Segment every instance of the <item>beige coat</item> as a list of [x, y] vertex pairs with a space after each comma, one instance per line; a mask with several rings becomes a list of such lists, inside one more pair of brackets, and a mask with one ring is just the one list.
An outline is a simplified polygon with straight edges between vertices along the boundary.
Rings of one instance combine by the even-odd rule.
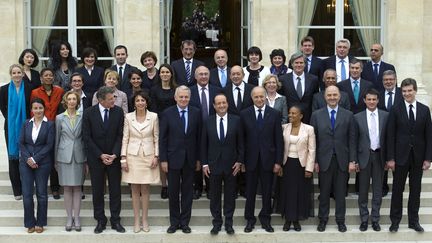
[[[300, 127], [299, 134], [298, 133], [299, 139], [297, 145], [297, 149], [300, 163], [302, 167], [306, 167], [305, 170], [313, 173], [316, 153], [316, 141], [313, 127], [307, 124], [301, 123]], [[291, 122], [290, 123], [282, 125], [283, 130], [284, 144], [284, 156], [283, 163], [285, 164], [287, 160], [288, 156], [289, 148], [289, 142], [292, 126]]]

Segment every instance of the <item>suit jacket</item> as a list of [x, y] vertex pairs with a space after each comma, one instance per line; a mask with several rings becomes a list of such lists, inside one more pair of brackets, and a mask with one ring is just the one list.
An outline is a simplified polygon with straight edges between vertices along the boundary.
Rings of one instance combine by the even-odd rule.
[[[208, 86], [209, 98], [208, 103], [209, 113], [207, 114], [211, 115], [215, 114], [215, 108], [214, 110], [213, 104], [214, 98], [217, 94], [222, 93], [222, 89], [216, 86], [209, 84]], [[201, 88], [202, 87], [197, 84], [190, 87], [191, 92], [190, 105], [194, 106], [200, 109], [201, 111], [201, 102], [199, 94], [201, 92]]]
[[[210, 69], [210, 81], [209, 79], [210, 84], [217, 86], [221, 88], [225, 88], [223, 87], [222, 86], [219, 77], [219, 71], [218, 67], [217, 67]], [[231, 67], [228, 67], [227, 65], [227, 81], [226, 85], [229, 85], [227, 84], [231, 83], [230, 77], [230, 73]]]
[[[332, 69], [336, 70], [336, 55], [333, 55], [323, 60], [322, 65], [322, 70], [323, 74], [327, 69]], [[349, 62], [354, 58], [353, 56], [349, 55], [348, 56]], [[346, 73], [348, 79], [350, 77], [349, 72]], [[347, 63], [346, 62], [347, 67], [349, 67], [349, 63]], [[337, 74], [338, 76], [340, 75], [338, 74]]]
[[136, 119], [136, 112], [132, 112], [125, 115], [124, 123], [122, 144], [121, 155], [126, 156], [129, 154], [136, 156], [139, 156], [139, 151], [141, 147], [144, 154], [144, 156], [154, 155], [155, 156], [159, 156], [159, 122], [158, 117], [156, 113], [147, 111], [146, 117], [142, 126]]
[[222, 142], [219, 138], [219, 135], [217, 131], [217, 126], [219, 126], [219, 120], [216, 115], [210, 116], [203, 126], [201, 141], [201, 161], [203, 165], [208, 165], [212, 175], [231, 174], [234, 163], [237, 162], [244, 163], [244, 150], [243, 137], [240, 117], [228, 113], [227, 120], [226, 134]]
[[375, 89], [376, 89], [380, 92], [384, 92], [384, 87], [382, 82], [383, 74], [384, 71], [391, 70], [395, 71], [395, 67], [391, 64], [381, 61], [381, 63], [379, 67], [379, 71], [378, 76], [376, 79], [373, 70], [373, 61], [369, 61], [363, 66], [363, 70], [361, 74], [362, 79], [369, 80], [373, 83]]
[[84, 144], [82, 136], [82, 118], [83, 114], [79, 112], [76, 116], [75, 125], [73, 128], [68, 117], [64, 112], [56, 116], [55, 127], [56, 127], [55, 144], [54, 151], [55, 157], [55, 161], [63, 163], [72, 163], [72, 158], [78, 163], [82, 163], [87, 160], [84, 148]]
[[[316, 110], [320, 109], [327, 106], [324, 96], [325, 91], [324, 90], [314, 94], [312, 104], [312, 112]], [[349, 110], [352, 108], [351, 107], [348, 94], [346, 92], [342, 91], [340, 91], [340, 95], [341, 95], [339, 102], [339, 106], [343, 107], [345, 109]]]
[[187, 83], [185, 64], [183, 61], [183, 58], [179, 58], [181, 59], [176, 60], [171, 63], [171, 66], [174, 72], [175, 78], [176, 81], [179, 86], [181, 85], [192, 86], [196, 84], [196, 80], [194, 77], [195, 71], [198, 66], [205, 65], [203, 62], [194, 58], [193, 59], [191, 66], [191, 76], [189, 84], [188, 81]]
[[309, 124], [310, 118], [312, 111], [312, 101], [314, 94], [319, 91], [318, 80], [316, 76], [306, 73], [305, 74], [305, 87], [303, 87], [304, 91], [302, 98], [299, 98], [296, 91], [296, 87], [294, 86], [293, 77], [293, 72], [280, 76], [280, 80], [282, 84], [281, 93], [286, 97], [287, 101], [288, 109], [294, 105], [300, 105], [303, 110], [303, 122]]
[[356, 160], [355, 135], [355, 126], [352, 112], [339, 106], [336, 114], [335, 127], [333, 132], [332, 130], [330, 116], [326, 106], [312, 113], [311, 124], [315, 130], [317, 149], [316, 157], [321, 171], [325, 171], [329, 168], [332, 156], [335, 154], [338, 162], [339, 168], [343, 171], [348, 171], [348, 162]]
[[[129, 84], [129, 80], [128, 76], [129, 76], [131, 70], [134, 69], [138, 69], [137, 67], [130, 65], [126, 63], [125, 67], [124, 67], [122, 80], [119, 80], [119, 82], [117, 86], [117, 88], [124, 92], [126, 92], [127, 86]], [[110, 67], [110, 69], [116, 71], [118, 74], [119, 72], [117, 69], [117, 65], [114, 65]]]
[[228, 109], [228, 113], [238, 115], [240, 115], [240, 111], [247, 108], [253, 105], [253, 102], [251, 96], [251, 92], [254, 86], [253, 86], [249, 84], [245, 83], [242, 103], [241, 110], [239, 110], [237, 108], [235, 104], [233, 92], [233, 85], [235, 84], [229, 83], [223, 90], [223, 92], [226, 96], [228, 100], [228, 105], [229, 105]]
[[[314, 130], [312, 126], [302, 123], [301, 122], [300, 129], [298, 135], [299, 139], [296, 145], [300, 163], [303, 168], [304, 166], [306, 171], [313, 172], [314, 168], [316, 153], [316, 140]], [[289, 123], [282, 126], [283, 130], [284, 146], [284, 151], [283, 164], [285, 164], [287, 160], [288, 156], [292, 126], [293, 124]]]
[[[282, 124], [286, 124], [288, 121], [288, 109], [287, 104], [286, 97], [281, 95], [282, 96], [277, 97], [275, 100], [273, 108], [279, 112], [281, 116], [281, 122]], [[269, 102], [267, 98], [266, 101], [266, 105], [269, 105]]]
[[40, 76], [39, 72], [33, 69], [30, 69], [31, 77], [31, 81], [29, 78], [24, 72], [24, 75], [23, 80], [28, 84], [31, 90], [38, 88], [41, 85]]
[[[369, 132], [367, 120], [367, 113], [365, 110], [354, 115], [354, 118], [356, 126], [355, 140], [357, 144], [357, 161], [361, 169], [364, 169], [367, 165], [369, 161], [370, 151], [371, 147], [370, 146], [370, 141]], [[388, 112], [381, 110], [377, 109], [378, 113], [378, 120], [379, 125], [378, 129], [379, 133], [380, 145], [381, 163], [382, 169], [384, 169], [386, 150], [386, 144], [385, 144], [387, 124]]]
[[19, 140], [20, 158], [20, 163], [27, 163], [28, 158], [32, 157], [37, 164], [53, 163], [52, 153], [54, 148], [55, 128], [53, 121], [43, 121], [37, 138], [35, 142], [33, 142], [32, 137], [33, 122], [29, 120], [26, 120], [21, 129]]
[[432, 132], [431, 117], [429, 108], [423, 104], [417, 101], [417, 102], [414, 130], [411, 134], [409, 127], [409, 120], [405, 102], [401, 102], [394, 105], [389, 115], [387, 129], [387, 161], [391, 160], [395, 160], [395, 163], [399, 165], [407, 165], [411, 147], [414, 153], [414, 160], [417, 165], [422, 164], [424, 160], [432, 161]]
[[[401, 90], [401, 88], [397, 87], [396, 86], [395, 94], [393, 94], [393, 103], [392, 107], [397, 104], [404, 101]], [[380, 109], [385, 110], [388, 112], [390, 112], [390, 110], [387, 110], [386, 104], [385, 101], [386, 97], [385, 96], [385, 90], [384, 90], [381, 92], [380, 93], [378, 107]]]
[[188, 118], [187, 132], [186, 135], [183, 128], [181, 125], [181, 119], [179, 114], [177, 104], [166, 109], [162, 113], [160, 123], [160, 132], [159, 145], [160, 161], [168, 161], [168, 168], [178, 170], [186, 166], [191, 169], [195, 169], [196, 162], [200, 157], [200, 151], [199, 147], [201, 127], [202, 122], [200, 110], [193, 106], [189, 105], [187, 114]]
[[[255, 106], [251, 106], [248, 108], [241, 111], [241, 118], [243, 130], [245, 147], [245, 163], [246, 170], [251, 171], [262, 168], [266, 171], [272, 171], [274, 164], [278, 163], [278, 164], [282, 165], [283, 155], [283, 141], [280, 113], [268, 106], [265, 106], [264, 115], [263, 117], [264, 123], [260, 129], [257, 124], [257, 119], [255, 113]], [[257, 166], [260, 161], [261, 167]]]
[[355, 103], [354, 95], [351, 84], [351, 80], [350, 79], [346, 79], [346, 80], [339, 82], [337, 85], [341, 91], [343, 91], [347, 93], [349, 97], [351, 110], [354, 114], [366, 109], [366, 106], [364, 102], [363, 98], [365, 94], [369, 89], [373, 88], [373, 84], [372, 83], [368, 81], [363, 79], [359, 79], [360, 88], [360, 92], [359, 96], [358, 103]]
[[94, 66], [93, 70], [90, 76], [85, 66], [81, 67], [75, 70], [84, 76], [84, 84], [82, 89], [87, 92], [90, 96], [91, 97], [93, 97], [93, 95], [100, 87], [104, 85], [104, 69], [100, 67], [96, 66]]
[[118, 157], [114, 161], [114, 163], [119, 163], [123, 131], [124, 117], [123, 111], [119, 106], [115, 106], [109, 110], [109, 123], [108, 128], [105, 128], [99, 108], [99, 104], [98, 104], [88, 108], [84, 111], [82, 128], [83, 132], [83, 137], [89, 166], [98, 167], [103, 167], [104, 165], [100, 158], [101, 154], [114, 154]]
[[310, 65], [309, 72], [307, 72], [306, 67], [305, 68], [305, 73], [307, 73], [314, 75], [318, 78], [319, 87], [320, 87], [322, 91], [324, 87], [324, 83], [322, 80], [323, 72], [322, 68], [323, 64], [322, 65], [323, 60], [320, 58], [314, 55], [312, 55], [311, 63]]

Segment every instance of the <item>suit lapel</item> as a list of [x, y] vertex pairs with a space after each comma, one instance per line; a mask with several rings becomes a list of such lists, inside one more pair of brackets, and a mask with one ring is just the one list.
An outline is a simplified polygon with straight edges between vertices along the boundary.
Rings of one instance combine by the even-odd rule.
[[361, 123], [363, 127], [364, 126], [366, 132], [367, 130], [367, 134], [366, 135], [369, 141], [369, 145], [370, 143], [369, 129], [367, 120], [367, 118], [368, 120], [367, 115], [368, 114], [365, 109], [364, 113], [365, 113], [364, 115], [359, 118], [361, 118], [361, 122], [360, 125]]
[[47, 122], [42, 121], [40, 129], [35, 143], [34, 143], [35, 145], [39, 143], [42, 135], [48, 131], [46, 131], [47, 127]]

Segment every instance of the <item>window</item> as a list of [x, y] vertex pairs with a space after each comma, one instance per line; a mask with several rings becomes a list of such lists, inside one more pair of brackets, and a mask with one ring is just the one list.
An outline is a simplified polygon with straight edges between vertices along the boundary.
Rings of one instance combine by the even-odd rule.
[[114, 43], [113, 8], [113, 0], [27, 0], [27, 16], [31, 16], [27, 20], [27, 46], [34, 49], [38, 54], [42, 60], [47, 60], [50, 55], [51, 47], [56, 41], [65, 40], [71, 44], [73, 56], [78, 57], [81, 55], [81, 51], [86, 47], [93, 47], [97, 52], [99, 57], [97, 65], [104, 67], [110, 66], [113, 59], [111, 53]]
[[318, 56], [329, 56], [335, 54], [334, 46], [336, 41], [343, 38], [349, 39], [351, 43], [350, 54], [360, 58], [368, 56], [368, 50], [373, 43], [382, 43], [382, 32], [383, 0], [298, 0], [298, 45], [303, 37], [309, 35], [315, 39], [315, 47], [314, 54]]

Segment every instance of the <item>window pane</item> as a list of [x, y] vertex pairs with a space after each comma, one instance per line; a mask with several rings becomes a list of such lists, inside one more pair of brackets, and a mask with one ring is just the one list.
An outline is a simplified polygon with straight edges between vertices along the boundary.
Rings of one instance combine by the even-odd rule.
[[381, 0], [350, 0], [349, 3], [346, 0], [344, 10], [344, 26], [381, 26]]
[[[77, 0], [77, 26], [112, 26], [112, 0], [105, 0], [96, 2], [96, 0]], [[103, 19], [99, 18], [103, 15]], [[101, 15], [100, 13], [101, 10]]]
[[[102, 29], [77, 29], [77, 37], [78, 41], [77, 46], [77, 52], [79, 57], [81, 54], [83, 49], [87, 47], [91, 47], [95, 49], [97, 53], [98, 57], [111, 57], [110, 49], [109, 49]], [[104, 61], [98, 60], [97, 64], [105, 68], [110, 66], [113, 61]]]
[[67, 20], [68, 16], [67, 7], [67, 0], [40, 0], [36, 1], [31, 1], [31, 26], [67, 26]]
[[313, 37], [315, 41], [315, 44], [314, 55], [321, 56], [327, 56], [334, 55], [335, 34], [335, 30], [333, 29], [310, 29], [308, 35]]
[[[363, 47], [362, 42], [360, 39], [358, 34], [359, 30], [353, 29], [345, 29], [344, 32], [344, 37], [350, 40], [351, 43], [350, 54], [357, 57], [363, 57], [367, 56], [367, 53]], [[379, 30], [375, 30], [378, 31], [379, 33]]]
[[[302, 23], [298, 23], [301, 25], [323, 25], [334, 26], [335, 24], [335, 5], [334, 1], [330, 0], [317, 0], [316, 7], [316, 8], [313, 19], [312, 20], [312, 24]], [[308, 11], [312, 8], [306, 8], [306, 9], [302, 11]], [[299, 13], [299, 16], [303, 16], [304, 13]], [[304, 1], [299, 1], [299, 5], [302, 2]], [[308, 2], [310, 0], [308, 0], [304, 2]], [[301, 11], [300, 7], [298, 11]]]

